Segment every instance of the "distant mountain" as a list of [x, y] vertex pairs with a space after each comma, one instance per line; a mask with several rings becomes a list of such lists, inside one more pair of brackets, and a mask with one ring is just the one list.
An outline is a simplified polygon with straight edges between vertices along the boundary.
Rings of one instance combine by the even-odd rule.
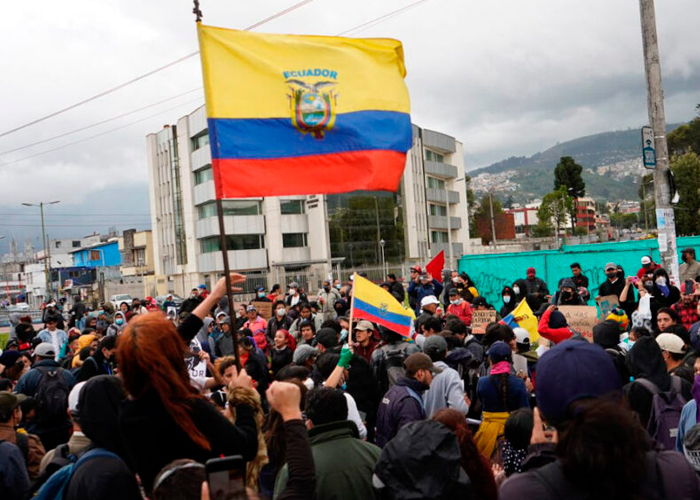
[[[526, 202], [536, 198], [540, 198], [553, 189], [553, 171], [562, 156], [572, 156], [584, 169], [583, 177], [586, 184], [587, 196], [600, 200], [636, 199], [638, 178], [643, 172], [641, 165], [641, 133], [639, 128], [622, 131], [606, 132], [583, 137], [560, 143], [542, 152], [537, 153], [529, 157], [511, 157], [491, 165], [467, 172], [473, 179], [482, 174], [490, 174], [481, 177], [474, 187], [477, 192], [487, 184], [491, 175], [496, 179], [504, 177], [496, 175], [512, 171], [506, 178], [516, 186], [514, 191], [512, 187], [503, 190], [512, 196], [516, 202]], [[675, 129], [681, 124], [668, 124], [667, 131]]]

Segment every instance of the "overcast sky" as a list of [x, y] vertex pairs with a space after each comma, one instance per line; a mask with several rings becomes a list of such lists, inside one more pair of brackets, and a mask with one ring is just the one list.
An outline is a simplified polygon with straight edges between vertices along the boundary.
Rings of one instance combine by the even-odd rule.
[[[468, 168], [486, 165], [512, 155], [529, 155], [562, 141], [597, 132], [641, 126], [647, 121], [646, 100], [638, 1], [591, 0], [584, 2], [545, 0], [481, 2], [466, 0], [431, 0], [352, 36], [396, 37], [404, 43], [414, 123], [453, 135], [466, 145]], [[87, 98], [198, 49], [190, 0], [120, 0], [116, 2], [35, 0], [15, 3], [0, 19], [2, 61], [0, 133]], [[149, 225], [145, 136], [196, 108], [203, 100], [201, 91], [194, 91], [150, 108], [76, 134], [9, 154], [0, 154], [0, 244], [0, 253], [6, 251], [11, 236], [40, 238], [38, 209], [20, 207], [20, 202], [61, 199], [61, 204], [46, 209], [49, 235], [79, 236], [117, 224], [120, 229]], [[193, 58], [108, 96], [0, 139], [0, 153], [126, 113], [201, 87], [199, 59]], [[696, 0], [657, 1], [657, 18], [668, 122], [689, 121], [700, 98], [700, 3]], [[409, 4], [412, 0], [317, 0], [261, 27], [256, 31], [335, 35]], [[236, 2], [229, 0], [201, 0], [205, 24], [241, 29], [294, 4], [295, 0]], [[23, 161], [16, 161], [136, 121], [141, 122], [87, 141]]]

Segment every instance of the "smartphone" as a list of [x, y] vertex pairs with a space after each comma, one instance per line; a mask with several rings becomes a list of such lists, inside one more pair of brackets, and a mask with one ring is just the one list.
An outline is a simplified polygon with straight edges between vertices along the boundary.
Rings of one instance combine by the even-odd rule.
[[638, 285], [639, 279], [639, 278], [635, 276], [633, 277], [632, 278], [632, 283], [636, 285], [637, 283]]
[[206, 462], [206, 471], [210, 492], [210, 496], [211, 500], [248, 500], [245, 486], [246, 468], [246, 463], [242, 456], [236, 455], [228, 457], [211, 459]]

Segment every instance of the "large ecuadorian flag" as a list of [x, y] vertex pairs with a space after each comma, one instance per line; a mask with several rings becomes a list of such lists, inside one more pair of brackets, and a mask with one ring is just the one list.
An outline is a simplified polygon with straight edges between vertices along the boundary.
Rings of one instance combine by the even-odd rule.
[[217, 198], [337, 193], [358, 190], [379, 190], [396, 191], [405, 166], [406, 152], [413, 146], [408, 92], [404, 82], [405, 70], [401, 42], [390, 39], [359, 39], [335, 37], [261, 34], [212, 27], [199, 24], [198, 28], [212, 159]]
[[526, 329], [530, 334], [530, 342], [534, 342], [538, 340], [539, 336], [538, 329], [538, 321], [527, 302], [524, 298], [512, 312], [500, 321], [500, 322], [510, 326], [512, 328], [520, 327]]
[[355, 273], [353, 280], [353, 288], [351, 305], [352, 309], [351, 316], [354, 318], [365, 319], [383, 326], [406, 337], [410, 336], [411, 328], [415, 315], [411, 309], [406, 309], [387, 291]]

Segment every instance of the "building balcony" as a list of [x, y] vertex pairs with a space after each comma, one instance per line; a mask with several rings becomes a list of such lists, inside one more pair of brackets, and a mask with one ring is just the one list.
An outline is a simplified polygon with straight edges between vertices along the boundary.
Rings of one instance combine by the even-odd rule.
[[429, 161], [425, 161], [424, 167], [426, 173], [445, 179], [452, 179], [457, 177], [458, 173], [457, 168], [451, 165], [445, 163], [439, 162]]
[[282, 252], [282, 260], [275, 264], [279, 265], [292, 264], [299, 264], [311, 261], [311, 251], [310, 247], [295, 247], [293, 248], [284, 248]]
[[[255, 249], [253, 250], [237, 250], [228, 252], [229, 266], [231, 270], [246, 271], [266, 269], [268, 266], [266, 249]], [[224, 269], [222, 252], [216, 251], [214, 252], [202, 253], [198, 255], [198, 272], [203, 273], [223, 273]]]
[[215, 181], [211, 180], [198, 185], [194, 186], [194, 202], [195, 206], [201, 205], [207, 202], [212, 201], [216, 199], [214, 182]]
[[438, 132], [424, 129], [422, 134], [423, 144], [425, 146], [440, 152], [447, 153], [454, 153], [456, 150], [456, 143], [455, 138]]
[[198, 149], [191, 154], [191, 168], [193, 172], [199, 170], [204, 167], [212, 164], [211, 155], [211, 150], [209, 146], [205, 146]]
[[[430, 251], [432, 256], [437, 255], [440, 251], [444, 250], [446, 259], [449, 259], [449, 243], [430, 243]], [[455, 259], [460, 258], [464, 252], [463, 247], [463, 243], [459, 242], [452, 242], [453, 255]]]
[[[430, 229], [448, 229], [447, 216], [428, 216], [428, 225]], [[449, 223], [450, 223], [449, 229], [452, 230], [461, 229], [462, 225], [462, 219], [459, 217], [450, 217]]]
[[[266, 230], [265, 225], [265, 217], [262, 215], [242, 215], [238, 216], [224, 216], [225, 234], [230, 235], [259, 234], [265, 234]], [[203, 238], [220, 235], [218, 217], [214, 216], [196, 221], [195, 233], [197, 238]]]
[[449, 204], [456, 204], [460, 202], [459, 192], [448, 190], [447, 195], [445, 189], [430, 188], [426, 188], [426, 200], [441, 203], [446, 203], [449, 196]]
[[280, 223], [281, 233], [285, 234], [292, 233], [308, 233], [309, 229], [308, 216], [305, 214], [286, 214], [280, 216]]

